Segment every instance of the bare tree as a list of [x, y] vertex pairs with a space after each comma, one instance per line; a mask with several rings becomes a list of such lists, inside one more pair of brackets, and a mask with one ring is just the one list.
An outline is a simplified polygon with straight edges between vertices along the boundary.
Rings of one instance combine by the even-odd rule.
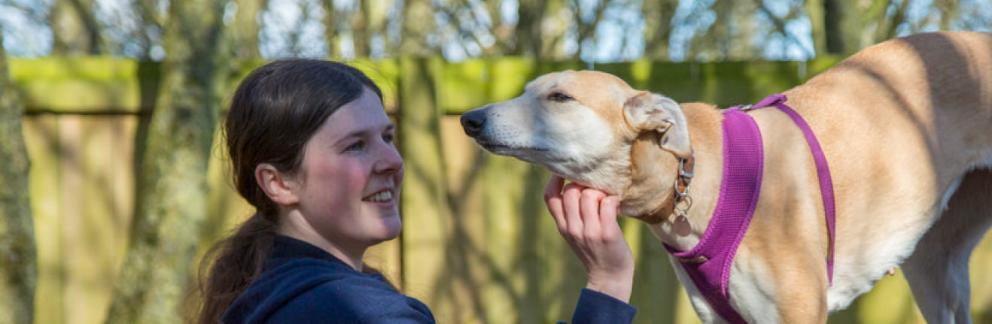
[[341, 55], [340, 49], [337, 47], [338, 41], [338, 24], [341, 19], [341, 16], [334, 6], [334, 0], [321, 0], [321, 5], [324, 14], [322, 23], [324, 28], [326, 48], [328, 56], [333, 57], [340, 57]]
[[[896, 36], [896, 32], [899, 25], [906, 21], [908, 6], [911, 0], [872, 0], [868, 1], [848, 0], [822, 0], [823, 10], [823, 37], [818, 38], [825, 40], [825, 46], [817, 46], [825, 49], [827, 53], [837, 55], [848, 55], [857, 51], [864, 47]], [[819, 39], [814, 37], [814, 41]]]
[[958, 18], [959, 10], [959, 5], [958, 1], [954, 0], [935, 0], [934, 2], [937, 7], [939, 11], [940, 17], [939, 26], [941, 30], [951, 30], [951, 23]]
[[678, 0], [643, 0], [642, 9], [645, 25], [645, 33], [644, 37], [645, 41], [645, 48], [644, 55], [650, 58], [657, 59], [669, 59], [669, 43], [672, 28], [671, 26], [674, 15], [678, 5]]
[[140, 29], [134, 32], [134, 39], [138, 41], [142, 53], [140, 59], [149, 60], [153, 57], [153, 47], [161, 45], [161, 34], [163, 27], [164, 15], [160, 9], [160, 0], [132, 0], [131, 5], [138, 14], [134, 19], [139, 19], [138, 25]]
[[[368, 33], [370, 38], [369, 56], [386, 56], [391, 48], [396, 47], [392, 44], [393, 38], [389, 37], [390, 15], [397, 11], [393, 5], [396, 0], [375, 0], [367, 2], [367, 6], [366, 10], [368, 19]], [[378, 40], [378, 46], [373, 46], [372, 42]]]
[[798, 18], [803, 13], [804, 9], [801, 2], [794, 2], [787, 8], [788, 10], [783, 16], [779, 16], [772, 11], [764, 1], [759, 0], [755, 1], [760, 13], [771, 22], [772, 31], [780, 35], [783, 40], [783, 48], [787, 44], [792, 44], [804, 51], [807, 58], [812, 58], [816, 53], [805, 47], [799, 39], [806, 35], [796, 35], [786, 26], [789, 22]]
[[2, 30], [0, 30], [0, 159], [4, 165], [0, 170], [0, 180], [4, 185], [0, 187], [0, 323], [32, 323], [33, 319], [35, 289], [37, 278], [37, 258], [33, 225], [28, 191], [28, 173], [30, 166], [21, 129], [21, 119], [24, 108], [17, 99], [11, 85], [3, 42]]
[[181, 308], [203, 222], [206, 217], [206, 190], [207, 166], [220, 103], [219, 89], [225, 50], [221, 49], [223, 25], [221, 14], [226, 2], [222, 0], [173, 0], [170, 4], [164, 44], [166, 55], [162, 85], [151, 120], [141, 162], [139, 182], [137, 186], [135, 214], [131, 227], [129, 245], [123, 268], [115, 284], [114, 297], [108, 319], [110, 323], [182, 323]]
[[234, 0], [237, 9], [229, 35], [232, 43], [232, 49], [236, 58], [256, 58], [260, 57], [259, 42], [259, 33], [260, 27], [259, 20], [261, 11], [267, 6], [269, 0]]
[[370, 30], [370, 24], [372, 12], [370, 6], [371, 1], [356, 1], [352, 9], [350, 25], [351, 25], [352, 41], [353, 39], [355, 57], [368, 57], [370, 53], [369, 43], [371, 35]]
[[[868, 10], [875, 9], [868, 12], [871, 13], [862, 19], [866, 24], [873, 19], [877, 25], [874, 37], [869, 38], [861, 37], [862, 41], [857, 48], [849, 49], [855, 51], [881, 41], [896, 37], [896, 31], [900, 24], [907, 21], [907, 11], [909, 7], [910, 0], [902, 0], [895, 4], [890, 1], [885, 1], [894, 8], [891, 15], [885, 15], [889, 8], [881, 9], [882, 5]], [[849, 29], [847, 32], [853, 35], [857, 35], [858, 28], [848, 25]], [[884, 1], [875, 1], [881, 3]]]
[[710, 10], [717, 16], [715, 20], [703, 30], [694, 33], [689, 45], [689, 58], [708, 61], [721, 60], [741, 60], [754, 58], [761, 54], [751, 40], [753, 35], [757, 32], [754, 20], [754, 12], [760, 8], [753, 2], [737, 2], [733, 3], [729, 0], [717, 0], [708, 8], [699, 7], [695, 10]]
[[502, 0], [485, 0], [486, 11], [490, 22], [490, 31], [494, 39], [494, 44], [487, 48], [486, 54], [492, 55], [497, 54], [506, 54], [512, 46], [512, 41], [514, 28], [504, 20], [501, 12]]
[[53, 40], [52, 55], [77, 55], [98, 54], [102, 53], [100, 28], [94, 15], [94, 0], [55, 0], [49, 14], [49, 22], [52, 32]]
[[328, 53], [332, 56], [341, 56], [340, 48], [336, 48], [340, 43], [340, 35], [345, 34], [350, 35], [353, 53], [353, 57], [368, 57], [372, 55], [372, 43], [373, 36], [385, 36], [385, 10], [389, 7], [380, 0], [355, 1], [351, 3], [351, 7], [339, 9], [335, 7], [332, 0], [321, 0], [321, 5], [324, 12], [323, 22], [328, 49]]
[[428, 42], [428, 36], [434, 29], [432, 3], [428, 0], [407, 0], [404, 4], [402, 23], [402, 37], [400, 41], [399, 51], [401, 55], [422, 56], [426, 56], [437, 52]]
[[518, 20], [515, 29], [514, 35], [516, 40], [513, 48], [510, 54], [517, 55], [522, 55], [534, 57], [541, 57], [544, 41], [541, 25], [547, 8], [547, 1], [543, 0], [520, 0], [518, 6]]
[[569, 5], [573, 14], [572, 18], [575, 25], [577, 37], [577, 41], [579, 45], [578, 49], [573, 55], [573, 59], [578, 59], [582, 56], [585, 46], [583, 46], [586, 41], [591, 42], [595, 41], [595, 35], [597, 28], [604, 17], [605, 12], [609, 6], [609, 2], [596, 1], [592, 4], [591, 13], [587, 15], [583, 9], [580, 0], [570, 0]]

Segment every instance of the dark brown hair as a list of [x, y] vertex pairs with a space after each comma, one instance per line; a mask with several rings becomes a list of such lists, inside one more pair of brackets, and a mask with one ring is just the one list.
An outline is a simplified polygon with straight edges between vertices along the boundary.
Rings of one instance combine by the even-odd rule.
[[294, 173], [301, 165], [306, 142], [313, 136], [326, 119], [340, 107], [360, 97], [364, 88], [371, 89], [382, 99], [381, 90], [362, 72], [345, 64], [320, 60], [291, 59], [271, 62], [251, 72], [241, 83], [233, 96], [224, 126], [235, 188], [257, 211], [230, 235], [214, 245], [201, 264], [199, 292], [203, 303], [197, 321], [201, 323], [219, 323], [223, 314], [231, 304], [263, 270], [264, 264], [269, 255], [276, 232], [278, 209], [256, 183], [254, 173], [257, 166], [263, 163], [271, 164], [281, 172]]

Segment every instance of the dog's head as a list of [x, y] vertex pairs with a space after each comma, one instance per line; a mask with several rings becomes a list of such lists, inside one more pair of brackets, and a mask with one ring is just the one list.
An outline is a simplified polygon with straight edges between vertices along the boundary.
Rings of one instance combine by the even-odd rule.
[[464, 114], [461, 119], [464, 130], [484, 148], [496, 154], [512, 156], [525, 161], [542, 165], [567, 179], [614, 194], [623, 194], [630, 182], [631, 159], [630, 155], [632, 143], [640, 136], [652, 134], [661, 148], [678, 157], [687, 157], [690, 153], [690, 142], [684, 114], [676, 102], [664, 96], [634, 89], [618, 77], [606, 73], [591, 71], [563, 71], [544, 75], [530, 82], [521, 96], [510, 100], [485, 106]]

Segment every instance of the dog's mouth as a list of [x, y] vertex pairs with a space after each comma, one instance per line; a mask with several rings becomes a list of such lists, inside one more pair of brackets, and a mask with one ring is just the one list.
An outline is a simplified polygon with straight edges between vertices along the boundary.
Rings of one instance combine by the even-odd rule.
[[528, 146], [524, 146], [501, 143], [496, 143], [494, 142], [477, 140], [477, 143], [485, 149], [491, 152], [496, 154], [507, 155], [518, 152], [546, 152], [550, 150], [546, 148]]

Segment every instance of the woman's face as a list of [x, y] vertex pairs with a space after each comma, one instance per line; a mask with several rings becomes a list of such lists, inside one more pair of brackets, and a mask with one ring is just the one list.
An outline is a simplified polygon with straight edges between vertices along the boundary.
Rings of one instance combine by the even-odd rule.
[[398, 207], [401, 182], [403, 177], [403, 162], [393, 143], [395, 127], [385, 114], [381, 101], [371, 90], [364, 89], [363, 94], [357, 99], [341, 107], [327, 119], [305, 146], [305, 153], [301, 168], [295, 176], [302, 185], [298, 194], [300, 212], [313, 229], [326, 240], [346, 248], [363, 248], [398, 236], [402, 227]]

